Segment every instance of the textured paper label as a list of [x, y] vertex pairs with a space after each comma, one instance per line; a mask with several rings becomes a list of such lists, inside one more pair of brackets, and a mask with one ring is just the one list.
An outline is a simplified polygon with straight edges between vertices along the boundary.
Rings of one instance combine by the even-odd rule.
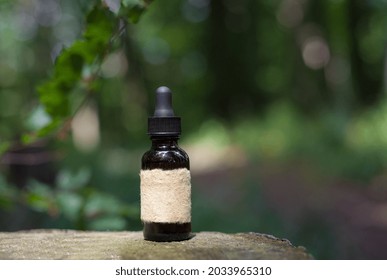
[[184, 167], [180, 169], [170, 170], [153, 169], [151, 170], [141, 170], [140, 174], [141, 184], [141, 220], [145, 222], [172, 223], [186, 223], [191, 222], [191, 182], [190, 171]]

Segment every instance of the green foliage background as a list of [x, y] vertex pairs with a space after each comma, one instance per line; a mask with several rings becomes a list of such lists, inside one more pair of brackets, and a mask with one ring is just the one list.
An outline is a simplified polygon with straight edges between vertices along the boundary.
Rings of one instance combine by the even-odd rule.
[[[0, 230], [13, 230], [41, 227], [92, 230], [140, 230], [138, 172], [142, 153], [148, 149], [149, 141], [146, 135], [147, 116], [152, 112], [154, 89], [161, 85], [167, 85], [174, 91], [174, 111], [183, 118], [183, 134], [181, 146], [192, 152], [193, 165], [208, 169], [193, 169], [193, 222], [195, 231], [212, 230], [229, 232], [258, 231], [288, 238], [294, 243], [306, 246], [318, 258], [359, 258], [381, 255], [376, 252], [367, 255], [354, 244], [340, 244], [340, 229], [326, 213], [331, 205], [321, 198], [321, 210], [303, 212], [300, 219], [284, 215], [287, 200], [269, 193], [272, 187], [261, 170], [300, 165], [304, 176], [313, 179], [304, 194], [308, 205], [308, 197], [320, 191], [318, 181], [328, 182], [322, 188], [328, 197], [332, 189], [329, 184], [335, 180], [348, 182], [350, 192], [369, 191], [373, 181], [385, 175], [387, 140], [386, 74], [387, 2], [382, 0], [305, 0], [245, 1], [175, 0], [163, 1], [127, 0], [85, 1], [34, 0], [30, 1], [0, 1], [0, 150], [2, 154], [0, 185]], [[88, 107], [98, 119], [98, 135], [95, 146], [85, 149], [78, 145], [72, 122]], [[386, 187], [379, 187], [373, 195], [381, 197]]]

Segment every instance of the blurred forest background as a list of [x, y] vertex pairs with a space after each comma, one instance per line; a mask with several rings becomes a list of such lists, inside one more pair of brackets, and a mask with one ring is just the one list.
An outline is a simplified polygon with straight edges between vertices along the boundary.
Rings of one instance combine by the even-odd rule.
[[[153, 1], [137, 24], [122, 24], [114, 41], [101, 57], [97, 72], [83, 65], [80, 72], [81, 81], [66, 97], [73, 118], [60, 118], [54, 129], [35, 138], [31, 135], [50, 124], [64, 105], [47, 97], [51, 91], [38, 88], [54, 74], [54, 63], [62, 50], [70, 47], [84, 32], [89, 1], [32, 0], [0, 1], [0, 148], [2, 152], [0, 183], [0, 231], [10, 231], [35, 228], [60, 228], [86, 230], [142, 230], [139, 214], [139, 172], [141, 156], [151, 146], [146, 132], [148, 115], [152, 114], [154, 90], [162, 84], [173, 90], [175, 113], [182, 117], [183, 132], [180, 145], [191, 157], [193, 201], [193, 230], [233, 232], [254, 231], [289, 239], [293, 244], [305, 246], [317, 259], [387, 259], [387, 0], [183, 0]], [[122, 4], [141, 1], [111, 1], [104, 1], [111, 13], [117, 12]], [[55, 102], [56, 110], [46, 110]], [[92, 79], [92, 86], [84, 86]]]

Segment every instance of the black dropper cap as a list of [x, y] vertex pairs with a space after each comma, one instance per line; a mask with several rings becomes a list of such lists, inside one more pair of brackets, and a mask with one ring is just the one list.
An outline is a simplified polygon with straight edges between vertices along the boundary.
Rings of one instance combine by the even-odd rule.
[[148, 118], [148, 134], [152, 136], [179, 136], [181, 133], [181, 122], [180, 117], [176, 117], [173, 110], [172, 105], [172, 91], [167, 87], [163, 86], [156, 89], [156, 102], [155, 107], [154, 116]]

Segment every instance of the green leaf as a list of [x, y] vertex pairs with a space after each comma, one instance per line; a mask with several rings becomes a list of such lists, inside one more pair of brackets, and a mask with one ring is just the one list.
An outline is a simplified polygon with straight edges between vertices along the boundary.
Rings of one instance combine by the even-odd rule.
[[[65, 83], [61, 83], [59, 78], [55, 78], [52, 80], [50, 80], [45, 83], [37, 88], [39, 94], [40, 100], [49, 115], [54, 118], [59, 118], [57, 117], [63, 118], [69, 114], [69, 107], [68, 102], [66, 98], [67, 90], [70, 90], [70, 86], [66, 86], [66, 80]], [[61, 78], [65, 79], [66, 77]]]
[[119, 14], [121, 17], [126, 18], [129, 22], [133, 23], [137, 23], [142, 15], [146, 10], [149, 5], [151, 4], [152, 0], [122, 0], [120, 9]]
[[115, 27], [113, 15], [109, 10], [98, 7], [91, 11], [87, 17], [87, 28], [84, 34], [84, 37], [87, 42], [89, 42], [89, 47], [90, 47], [89, 51], [93, 50], [94, 54], [98, 55], [105, 50], [100, 48], [105, 46], [109, 41], [109, 40], [113, 34], [114, 28]]

